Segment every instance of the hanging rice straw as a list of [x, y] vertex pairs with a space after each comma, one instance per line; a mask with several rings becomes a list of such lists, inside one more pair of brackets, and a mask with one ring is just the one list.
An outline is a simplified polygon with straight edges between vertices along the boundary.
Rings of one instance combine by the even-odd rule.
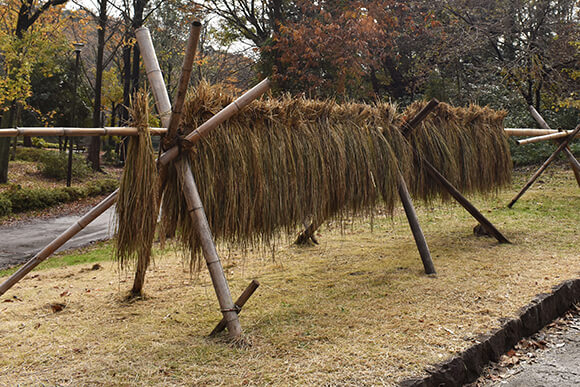
[[[121, 180], [116, 208], [118, 228], [115, 249], [115, 257], [122, 268], [126, 268], [132, 263], [136, 261], [137, 276], [144, 278], [140, 275], [147, 269], [151, 258], [151, 252], [158, 213], [157, 195], [158, 183], [158, 177], [152, 144], [148, 129], [149, 109], [149, 101], [146, 93], [142, 91], [135, 95], [131, 110], [132, 126], [138, 128], [139, 135], [130, 139], [125, 167]], [[132, 293], [139, 294], [143, 284], [136, 281], [133, 287]]]

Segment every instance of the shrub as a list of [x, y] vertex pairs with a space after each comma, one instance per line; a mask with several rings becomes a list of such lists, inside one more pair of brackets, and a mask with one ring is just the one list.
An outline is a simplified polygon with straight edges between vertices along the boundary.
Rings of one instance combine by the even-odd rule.
[[38, 188], [29, 189], [18, 186], [14, 186], [6, 192], [7, 198], [10, 200], [13, 212], [18, 212], [43, 209], [57, 204], [66, 202], [70, 200], [70, 196], [64, 190], [53, 190]]
[[34, 148], [22, 147], [17, 147], [16, 152], [16, 160], [19, 160], [31, 162], [38, 162], [42, 160], [45, 154], [49, 153], [54, 153], [54, 152], [46, 150]]
[[113, 192], [117, 188], [119, 184], [117, 180], [113, 179], [104, 179], [100, 180], [91, 181], [87, 186], [88, 194], [90, 196], [98, 196], [103, 194], [107, 194]]
[[4, 196], [5, 195], [0, 195], [0, 217], [3, 216], [10, 215], [12, 212], [12, 205], [11, 200]]
[[32, 146], [36, 148], [44, 148], [48, 147], [48, 143], [43, 139], [38, 137], [32, 137], [31, 140]]
[[69, 198], [70, 201], [74, 201], [88, 196], [88, 190], [82, 187], [76, 186], [73, 186], [69, 187], [65, 187], [61, 189], [68, 194]]
[[[40, 169], [43, 176], [60, 180], [66, 179], [68, 166], [68, 155], [64, 153], [52, 152], [46, 152], [40, 160], [41, 164]], [[72, 172], [72, 176], [75, 178], [83, 178], [89, 176], [92, 172], [90, 168], [82, 156], [77, 155], [73, 155]]]

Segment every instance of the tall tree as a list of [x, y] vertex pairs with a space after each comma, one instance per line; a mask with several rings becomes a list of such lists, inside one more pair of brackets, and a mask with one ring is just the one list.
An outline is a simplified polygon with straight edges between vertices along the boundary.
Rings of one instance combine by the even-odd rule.
[[564, 70], [579, 60], [578, 51], [571, 42], [578, 39], [580, 32], [580, 21], [578, 17], [578, 7], [580, 3], [576, 0], [511, 0], [505, 1], [483, 0], [449, 0], [444, 2], [444, 10], [449, 13], [453, 28], [449, 29], [451, 40], [455, 46], [462, 49], [458, 54], [462, 59], [462, 68], [470, 67], [476, 69], [481, 73], [492, 73], [503, 79], [504, 85], [518, 91], [527, 104], [540, 109], [543, 97], [553, 99], [567, 89], [572, 80]]
[[[47, 14], [54, 9], [57, 13], [60, 5], [64, 4], [67, 0], [50, 0], [42, 2], [30, 0], [8, 0], [3, 2], [3, 8], [0, 14], [1, 21], [0, 36], [0, 50], [4, 59], [0, 64], [1, 68], [0, 89], [0, 106], [2, 110], [2, 125], [12, 125], [17, 113], [30, 95], [30, 76], [35, 65], [44, 62], [51, 62], [51, 55], [54, 55], [54, 50], [61, 47], [53, 34], [55, 28], [61, 27], [58, 17], [55, 17], [52, 24], [43, 25], [35, 31], [32, 27], [38, 23], [42, 16]], [[10, 138], [0, 139], [0, 183], [7, 183]], [[29, 138], [26, 143], [30, 144]]]

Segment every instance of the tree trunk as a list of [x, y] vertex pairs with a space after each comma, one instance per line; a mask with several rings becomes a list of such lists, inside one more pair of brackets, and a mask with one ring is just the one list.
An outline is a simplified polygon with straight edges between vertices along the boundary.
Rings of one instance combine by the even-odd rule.
[[[98, 37], [95, 82], [95, 89], [93, 111], [93, 126], [97, 128], [102, 126], [101, 117], [102, 80], [103, 70], [103, 63], [105, 43], [105, 37], [107, 21], [107, 0], [100, 0], [100, 5], [98, 25], [99, 27], [97, 33]], [[90, 163], [93, 170], [98, 171], [100, 170], [100, 156], [101, 140], [99, 136], [95, 136], [91, 138], [88, 153], [88, 160]]]
[[[1, 138], [0, 141], [0, 184], [8, 182], [8, 167], [10, 156], [10, 148], [11, 140], [8, 136], [8, 138]], [[1, 127], [5, 127], [4, 122]]]
[[[0, 184], [8, 182], [8, 168], [10, 156], [10, 150], [11, 138], [7, 137], [8, 138], [0, 138]], [[1, 122], [0, 126], [4, 128], [11, 127], [12, 119], [12, 109], [8, 109], [3, 113]]]
[[403, 97], [406, 93], [405, 89], [407, 84], [402, 74], [395, 63], [390, 56], [386, 56], [383, 61], [383, 70], [387, 76], [390, 76], [392, 83], [387, 87], [392, 97], [396, 99]]
[[[132, 81], [132, 85], [131, 92], [133, 93], [137, 90], [139, 86], [140, 68], [140, 54], [139, 47], [136, 43], [133, 47]], [[134, 0], [134, 14], [133, 21], [132, 25], [133, 31], [143, 26], [143, 16], [145, 7], [147, 3], [147, 0]]]

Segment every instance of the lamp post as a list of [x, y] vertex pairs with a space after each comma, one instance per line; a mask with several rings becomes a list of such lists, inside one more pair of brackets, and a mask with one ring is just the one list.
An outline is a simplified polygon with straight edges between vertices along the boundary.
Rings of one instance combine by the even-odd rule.
[[[72, 107], [72, 124], [78, 124], [78, 118], [76, 113], [76, 109], [78, 96], [77, 86], [78, 80], [78, 73], [80, 61], [80, 56], [81, 50], [84, 45], [83, 43], [78, 42], [73, 44], [75, 48], [74, 47], [74, 51], [76, 56], [75, 61], [73, 88], [74, 86], [74, 95]], [[66, 186], [69, 187], [71, 186], [72, 176], [73, 147], [73, 136], [69, 140], [69, 151], [68, 160], [67, 179]]]

